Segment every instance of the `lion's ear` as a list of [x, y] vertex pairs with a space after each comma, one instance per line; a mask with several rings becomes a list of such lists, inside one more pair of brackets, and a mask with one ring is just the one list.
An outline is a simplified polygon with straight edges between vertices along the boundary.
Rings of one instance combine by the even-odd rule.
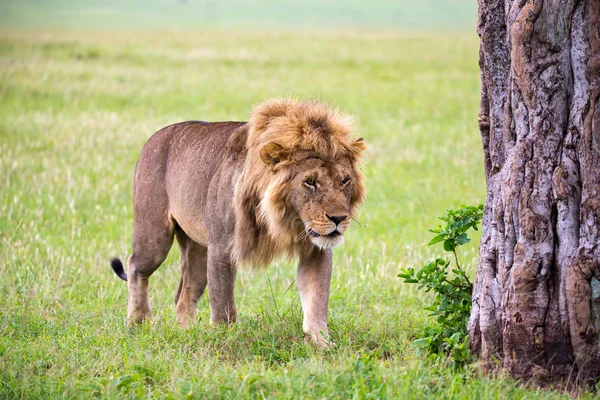
[[260, 153], [261, 158], [267, 165], [274, 166], [287, 158], [287, 152], [284, 147], [274, 142], [269, 142], [261, 148]]
[[358, 154], [366, 149], [366, 145], [364, 139], [362, 138], [358, 138], [353, 144], [353, 153]]

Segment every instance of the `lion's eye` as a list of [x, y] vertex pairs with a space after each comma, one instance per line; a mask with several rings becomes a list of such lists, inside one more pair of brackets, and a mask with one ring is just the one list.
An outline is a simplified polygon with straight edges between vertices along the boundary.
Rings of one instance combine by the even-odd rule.
[[347, 177], [342, 180], [342, 185], [345, 186], [351, 182], [351, 178], [349, 177]]
[[304, 182], [304, 184], [308, 187], [312, 188], [316, 188], [316, 179], [313, 177], [309, 178], [307, 178]]

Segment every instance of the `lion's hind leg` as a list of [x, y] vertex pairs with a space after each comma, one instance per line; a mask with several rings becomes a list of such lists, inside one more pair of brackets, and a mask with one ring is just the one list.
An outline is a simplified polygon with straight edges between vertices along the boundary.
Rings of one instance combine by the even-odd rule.
[[127, 278], [129, 295], [127, 317], [130, 324], [140, 323], [147, 319], [151, 318], [152, 314], [148, 291], [148, 279], [167, 257], [173, 242], [175, 223], [167, 211], [162, 219], [157, 219], [155, 215], [151, 215], [152, 208], [146, 212], [142, 209], [136, 208], [134, 218], [133, 243], [132, 242], [133, 251], [128, 261], [128, 273]]
[[181, 327], [186, 327], [195, 320], [196, 314], [197, 304], [207, 285], [207, 248], [192, 240], [181, 228], [177, 228], [176, 232], [176, 236], [181, 252], [181, 278], [178, 290], [175, 298], [176, 308], [177, 320]]

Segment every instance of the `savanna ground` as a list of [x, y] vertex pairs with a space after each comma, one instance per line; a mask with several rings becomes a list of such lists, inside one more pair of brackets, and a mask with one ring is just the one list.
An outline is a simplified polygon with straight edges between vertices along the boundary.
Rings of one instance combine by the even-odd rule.
[[[483, 202], [485, 190], [480, 139], [476, 124], [479, 96], [477, 57], [478, 42], [475, 33], [412, 33], [395, 30], [341, 29], [318, 33], [303, 29], [289, 31], [217, 28], [188, 30], [66, 29], [4, 28], [0, 33], [0, 398], [152, 397], [157, 398], [556, 398], [561, 394], [518, 387], [514, 381], [481, 376], [475, 366], [457, 372], [444, 363], [430, 363], [410, 346], [418, 331], [431, 322], [422, 308], [429, 298], [396, 277], [401, 267], [418, 267], [440, 252], [426, 246], [438, 217], [448, 208]], [[239, 271], [236, 291], [240, 322], [231, 326], [210, 326], [207, 297], [200, 300], [198, 323], [184, 332], [176, 326], [173, 299], [179, 280], [177, 245], [151, 280], [150, 291], [155, 317], [152, 323], [132, 329], [125, 325], [127, 287], [109, 269], [109, 257], [129, 255], [132, 224], [132, 176], [141, 146], [154, 131], [168, 124], [188, 119], [245, 120], [252, 106], [268, 98], [287, 96], [322, 99], [353, 115], [369, 147], [362, 169], [367, 179], [368, 199], [342, 247], [335, 250], [329, 325], [335, 347], [323, 353], [303, 344], [302, 318], [293, 262], [279, 261], [263, 272]], [[476, 266], [476, 242], [459, 254], [472, 274]]]

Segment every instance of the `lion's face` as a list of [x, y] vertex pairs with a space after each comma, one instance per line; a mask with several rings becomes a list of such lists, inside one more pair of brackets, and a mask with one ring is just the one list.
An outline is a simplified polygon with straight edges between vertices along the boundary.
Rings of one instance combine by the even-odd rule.
[[331, 248], [343, 242], [343, 234], [350, 224], [352, 215], [351, 202], [353, 190], [353, 173], [350, 163], [344, 159], [340, 160], [336, 163], [327, 162], [318, 158], [310, 156], [294, 165], [292, 177], [289, 187], [290, 205], [298, 216], [302, 224], [303, 233], [309, 238], [311, 242], [320, 248]]
[[334, 160], [324, 159], [304, 150], [293, 155], [275, 151], [270, 147], [270, 157], [263, 153], [263, 160], [273, 165], [278, 172], [278, 179], [274, 179], [267, 192], [262, 207], [263, 215], [267, 215], [271, 225], [291, 225], [292, 231], [296, 232], [298, 242], [308, 239], [316, 246], [322, 249], [331, 248], [343, 243], [343, 234], [350, 225], [355, 207], [362, 201], [363, 193], [362, 176], [349, 157], [340, 157]]

